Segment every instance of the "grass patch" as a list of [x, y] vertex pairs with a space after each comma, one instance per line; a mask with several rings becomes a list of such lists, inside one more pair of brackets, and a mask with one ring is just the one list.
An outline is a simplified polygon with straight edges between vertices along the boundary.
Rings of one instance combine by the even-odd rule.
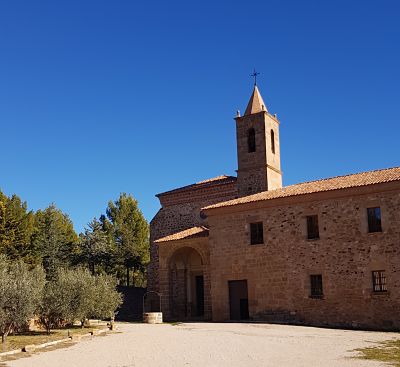
[[372, 360], [374, 360], [391, 363], [393, 366], [400, 367], [400, 340], [388, 340], [390, 341], [379, 342], [377, 346], [357, 349], [355, 350], [362, 354], [357, 358]]
[[68, 337], [68, 335], [77, 335], [86, 334], [94, 330], [104, 328], [104, 326], [93, 325], [83, 328], [79, 326], [72, 326], [64, 328], [52, 330], [50, 336], [44, 331], [31, 331], [19, 334], [10, 335], [7, 337], [7, 341], [5, 349], [2, 349], [1, 342], [0, 343], [0, 352], [3, 352], [16, 349], [20, 349], [26, 345], [33, 344], [40, 344], [58, 340], [64, 339]]

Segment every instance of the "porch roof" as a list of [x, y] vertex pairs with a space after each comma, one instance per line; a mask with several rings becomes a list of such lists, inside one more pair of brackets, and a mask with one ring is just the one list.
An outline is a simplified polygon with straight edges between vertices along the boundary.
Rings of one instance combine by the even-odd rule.
[[158, 239], [153, 242], [158, 243], [173, 241], [185, 239], [190, 239], [204, 237], [208, 237], [209, 233], [209, 229], [203, 226], [197, 226], [178, 232], [174, 233], [164, 237]]

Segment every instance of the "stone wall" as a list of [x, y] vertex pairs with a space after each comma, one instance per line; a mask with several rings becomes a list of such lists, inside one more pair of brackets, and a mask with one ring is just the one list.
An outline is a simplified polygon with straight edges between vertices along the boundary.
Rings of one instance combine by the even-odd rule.
[[[400, 187], [396, 190], [364, 194], [361, 188], [357, 194], [343, 190], [321, 195], [309, 195], [284, 199], [284, 204], [278, 200], [265, 201], [263, 209], [258, 202], [253, 209], [247, 206], [245, 211], [238, 212], [239, 208], [231, 208], [224, 213], [220, 209], [217, 215], [210, 210], [208, 219], [210, 228], [209, 235], [212, 303], [213, 321], [224, 321], [229, 319], [228, 281], [247, 279], [250, 318], [272, 321], [288, 321], [314, 325], [386, 329], [400, 329]], [[383, 233], [368, 233], [366, 207], [381, 206]], [[372, 291], [372, 270], [386, 270], [388, 292], [379, 294]], [[318, 214], [320, 239], [307, 241], [306, 228], [306, 215]], [[310, 298], [310, 274], [323, 274], [323, 299]], [[264, 244], [250, 245], [249, 223], [263, 221]]]
[[[245, 196], [263, 191], [270, 190], [282, 187], [282, 175], [280, 169], [280, 156], [279, 121], [267, 112], [260, 112], [251, 115], [247, 115], [236, 118], [236, 132], [237, 146], [238, 168], [238, 190], [239, 196]], [[256, 151], [252, 152], [248, 152], [248, 132], [251, 128], [255, 130], [255, 139]], [[274, 132], [274, 153], [272, 149], [271, 134], [272, 129]]]
[[146, 292], [146, 288], [132, 287], [122, 286], [118, 286], [117, 290], [123, 294], [123, 304], [119, 307], [118, 312], [116, 316], [116, 321], [141, 321], [143, 316], [143, 297]]
[[[204, 188], [185, 190], [159, 196], [162, 207], [155, 216], [150, 224], [150, 243], [151, 261], [148, 268], [148, 289], [159, 292], [159, 245], [154, 242], [155, 240], [192, 227], [201, 225], [208, 226], [207, 219], [201, 215], [201, 208], [219, 202], [236, 198], [237, 194], [236, 182], [234, 181], [224, 184], [218, 184]], [[171, 244], [166, 244], [163, 246], [168, 246]]]

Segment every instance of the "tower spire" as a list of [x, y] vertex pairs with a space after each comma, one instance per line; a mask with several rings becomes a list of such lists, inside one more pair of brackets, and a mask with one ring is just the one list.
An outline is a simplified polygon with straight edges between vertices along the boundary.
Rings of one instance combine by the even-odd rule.
[[256, 84], [254, 86], [253, 92], [248, 103], [246, 110], [244, 115], [249, 115], [257, 113], [263, 111], [268, 111], [262, 97]]
[[236, 123], [237, 146], [238, 162], [238, 175], [237, 179], [238, 195], [243, 196], [249, 195], [264, 191], [277, 189], [282, 187], [282, 173], [280, 167], [279, 121], [276, 117], [269, 114], [265, 104], [257, 86], [257, 72], [253, 71], [254, 83], [253, 91], [243, 117], [238, 113], [235, 119]]

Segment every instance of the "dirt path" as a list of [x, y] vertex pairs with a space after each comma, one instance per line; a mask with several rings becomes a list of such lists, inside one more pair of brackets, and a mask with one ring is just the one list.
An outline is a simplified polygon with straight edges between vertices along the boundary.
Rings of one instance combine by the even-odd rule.
[[381, 363], [350, 358], [353, 354], [350, 350], [369, 345], [374, 342], [400, 337], [399, 334], [389, 333], [335, 330], [279, 325], [249, 324], [237, 324], [189, 323], [176, 326], [167, 324], [161, 325], [127, 324], [118, 325], [121, 332], [104, 337], [97, 337], [79, 343], [68, 348], [39, 353], [32, 356], [7, 363], [11, 367], [79, 367], [154, 367], [158, 366], [173, 367], [187, 366], [198, 367], [259, 367], [279, 367], [283, 366], [298, 367], [324, 367], [337, 366], [342, 367], [385, 366]]

